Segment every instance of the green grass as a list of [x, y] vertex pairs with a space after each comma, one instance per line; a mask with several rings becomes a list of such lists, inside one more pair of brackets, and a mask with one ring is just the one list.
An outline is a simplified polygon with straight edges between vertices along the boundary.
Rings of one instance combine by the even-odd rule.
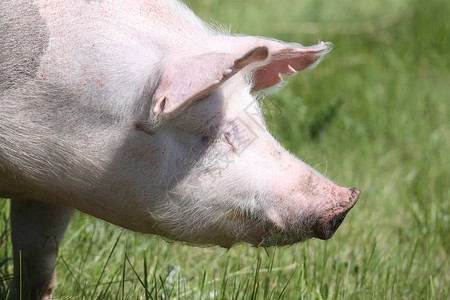
[[[369, 1], [279, 0], [192, 0], [190, 4], [203, 19], [233, 26], [232, 32], [270, 36], [288, 41], [298, 41], [306, 45], [315, 43], [319, 40], [332, 41], [336, 47], [316, 69], [289, 79], [286, 87], [265, 99], [264, 106], [271, 131], [291, 151], [341, 185], [360, 187], [363, 196], [333, 238], [327, 242], [316, 240], [285, 248], [256, 249], [246, 245], [238, 245], [228, 251], [218, 248], [198, 248], [167, 242], [157, 237], [137, 235], [81, 214], [76, 215], [60, 248], [60, 258], [57, 265], [59, 285], [55, 296], [60, 299], [448, 299], [450, 291], [450, 51], [450, 3], [446, 1], [391, 0]], [[8, 201], [0, 201], [0, 296], [6, 293], [12, 271], [11, 246], [8, 234]]]

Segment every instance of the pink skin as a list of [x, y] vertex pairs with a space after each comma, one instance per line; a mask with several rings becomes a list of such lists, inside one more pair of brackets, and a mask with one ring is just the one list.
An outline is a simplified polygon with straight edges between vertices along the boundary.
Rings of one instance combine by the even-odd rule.
[[131, 230], [155, 234], [193, 244], [211, 244], [229, 247], [238, 242], [248, 242], [256, 246], [287, 245], [313, 237], [329, 239], [360, 196], [359, 190], [339, 187], [284, 150], [267, 130], [254, 94], [280, 82], [281, 74], [290, 75], [314, 66], [332, 49], [329, 42], [307, 47], [264, 38], [231, 35], [215, 32], [200, 20], [185, 6], [173, 0], [148, 1], [144, 0], [94, 1], [0, 0], [0, 43], [6, 44], [0, 50], [0, 103], [0, 197], [16, 198], [11, 206], [13, 247], [16, 262], [20, 249], [23, 261], [23, 280], [35, 297], [51, 299], [56, 281], [53, 272], [58, 247], [74, 208]]
[[[191, 121], [191, 116], [207, 111], [206, 107], [225, 107], [225, 113], [218, 117], [211, 131], [206, 133], [206, 142], [223, 134], [221, 141], [212, 144], [204, 153], [204, 157], [212, 156], [212, 164], [200, 164], [178, 179], [178, 183], [169, 194], [170, 196], [161, 208], [157, 207], [155, 216], [159, 229], [168, 237], [196, 244], [217, 244], [227, 248], [239, 241], [244, 241], [260, 246], [291, 244], [312, 237], [327, 239], [331, 237], [339, 224], [335, 219], [342, 220], [345, 213], [355, 204], [359, 194], [358, 189], [349, 189], [337, 186], [283, 149], [266, 130], [257, 104], [245, 89], [230, 90], [225, 85], [223, 90], [191, 105], [183, 114], [172, 121], [182, 125], [184, 130], [191, 131], [185, 124], [190, 124], [195, 128], [201, 124]], [[184, 218], [182, 223], [164, 218], [166, 209], [172, 217], [191, 212], [185, 207], [191, 205], [192, 213], [202, 218]], [[239, 77], [228, 84], [235, 86], [240, 86]], [[212, 118], [205, 115], [198, 123]], [[227, 103], [215, 104], [227, 98]], [[195, 148], [195, 144], [190, 143], [190, 148]], [[217, 114], [212, 110], [210, 116]], [[159, 134], [157, 129], [153, 134]]]

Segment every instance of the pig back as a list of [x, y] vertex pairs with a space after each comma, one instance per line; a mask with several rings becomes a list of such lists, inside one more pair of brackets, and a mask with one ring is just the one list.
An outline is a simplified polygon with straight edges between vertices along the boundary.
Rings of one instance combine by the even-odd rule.
[[30, 1], [24, 0], [4, 0], [0, 2], [0, 94], [7, 89], [20, 85], [34, 78], [38, 70], [39, 63], [48, 45], [49, 38], [44, 19], [40, 15], [38, 7]]

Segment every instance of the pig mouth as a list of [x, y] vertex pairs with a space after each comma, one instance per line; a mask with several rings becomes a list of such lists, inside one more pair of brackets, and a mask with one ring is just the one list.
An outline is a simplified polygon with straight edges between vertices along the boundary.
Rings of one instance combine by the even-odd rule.
[[[243, 210], [231, 210], [227, 216], [227, 220], [230, 221], [239, 222], [241, 229], [246, 228], [250, 230], [252, 234], [245, 233], [237, 234], [237, 236], [243, 236], [245, 241], [250, 243], [256, 247], [267, 247], [291, 245], [302, 241], [306, 239], [305, 237], [301, 237], [290, 234], [273, 223], [268, 219], [262, 216], [264, 214], [256, 214]], [[236, 238], [242, 241], [242, 239]]]

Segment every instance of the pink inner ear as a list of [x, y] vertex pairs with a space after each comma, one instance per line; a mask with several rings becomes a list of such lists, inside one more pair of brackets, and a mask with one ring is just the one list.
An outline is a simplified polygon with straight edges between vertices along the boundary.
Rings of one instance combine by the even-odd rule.
[[[282, 44], [278, 44], [274, 47], [271, 47], [273, 52], [269, 63], [256, 70], [254, 74], [254, 81], [255, 83], [252, 91], [259, 91], [274, 86], [283, 80], [280, 74], [292, 75], [297, 71], [301, 71], [312, 65], [324, 55], [329, 52], [331, 48], [331, 44], [322, 42], [321, 44], [308, 48], [283, 46], [282, 48], [278, 47]], [[275, 43], [270, 40], [269, 45], [273, 45]]]

